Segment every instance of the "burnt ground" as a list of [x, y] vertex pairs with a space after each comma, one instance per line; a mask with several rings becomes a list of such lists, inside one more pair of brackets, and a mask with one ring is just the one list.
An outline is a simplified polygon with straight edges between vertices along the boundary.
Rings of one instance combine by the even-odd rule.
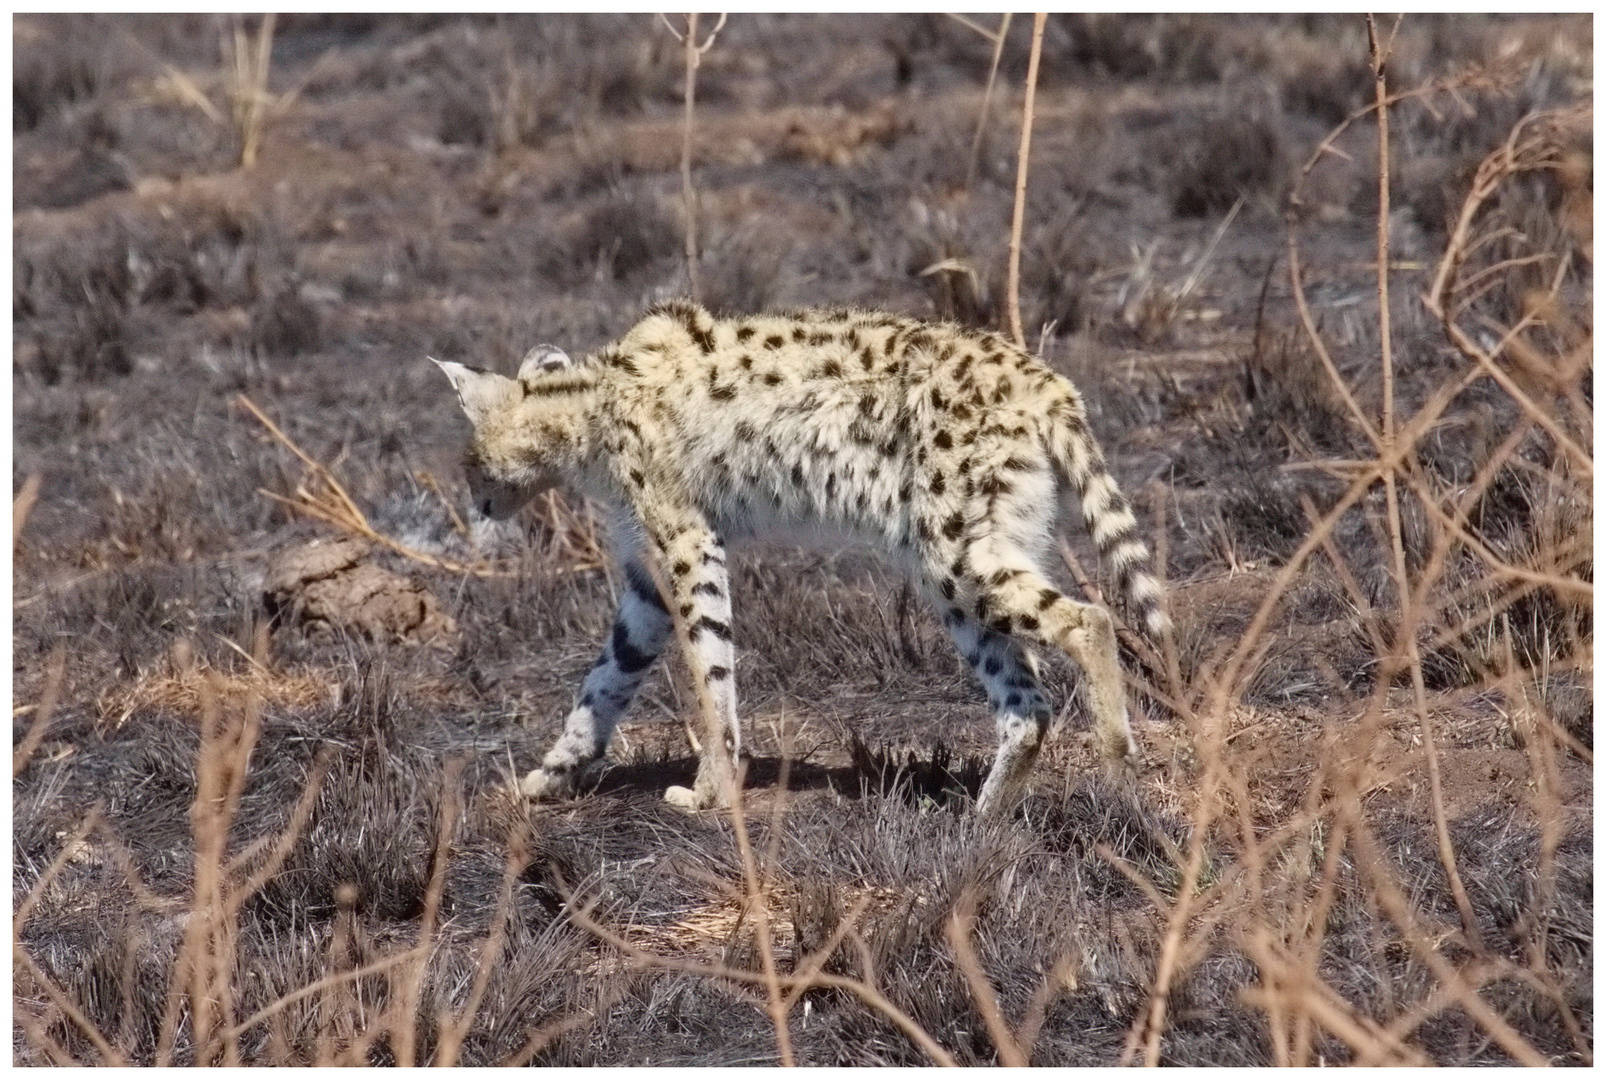
[[[317, 478], [238, 403], [244, 394], [341, 483], [378, 533], [439, 559], [472, 559], [455, 528], [463, 420], [428, 354], [508, 370], [538, 340], [584, 352], [626, 329], [650, 302], [687, 292], [680, 173], [682, 51], [650, 17], [297, 16], [277, 21], [256, 163], [242, 168], [227, 20], [210, 17], [14, 17], [14, 491], [40, 478], [14, 556], [13, 904], [31, 970], [14, 963], [15, 1062], [526, 1060], [546, 1064], [772, 1064], [781, 1052], [760, 991], [682, 968], [637, 965], [580, 924], [573, 897], [608, 931], [663, 959], [762, 969], [732, 820], [671, 810], [659, 793], [694, 770], [677, 659], [649, 679], [592, 793], [565, 805], [527, 808], [503, 793], [551, 741], [611, 618], [611, 587], [586, 510], [558, 500], [529, 510], [513, 572], [473, 577], [374, 547], [359, 591], [390, 597], [381, 614], [341, 621], [338, 602], [297, 602], [276, 558], [337, 530], [286, 505]], [[1373, 93], [1360, 19], [1052, 16], [1045, 35], [1022, 256], [1021, 312], [1031, 344], [1082, 388], [1116, 476], [1165, 550], [1186, 715], [1145, 696], [1140, 776], [1125, 786], [1101, 779], [1073, 704], [1012, 820], [981, 826], [966, 813], [993, 742], [983, 700], [933, 619], [864, 553], [751, 550], [734, 567], [740, 697], [752, 750], [746, 803], [780, 969], [823, 947], [826, 972], [871, 983], [961, 1064], [999, 1061], [999, 1044], [943, 930], [962, 897], [976, 903], [973, 945], [1005, 1019], [1037, 1064], [1108, 1064], [1147, 1046], [1156, 979], [1170, 990], [1153, 1052], [1170, 1065], [1427, 1059], [1440, 1064], [1587, 1061], [1592, 1045], [1592, 637], [1588, 483], [1499, 382], [1471, 377], [1413, 453], [1413, 475], [1432, 492], [1470, 492], [1464, 520], [1487, 558], [1460, 541], [1435, 563], [1436, 520], [1406, 491], [1400, 528], [1410, 574], [1437, 576], [1415, 629], [1432, 760], [1403, 653], [1384, 486], [1375, 482], [1298, 571], [1264, 634], [1248, 632], [1258, 604], [1371, 449], [1302, 330], [1288, 271], [1288, 229], [1297, 231], [1312, 322], [1366, 415], [1379, 409], [1375, 126], [1360, 121], [1306, 177], [1300, 170], [1321, 139]], [[999, 327], [1029, 20], [1014, 20], [981, 150], [969, 168], [992, 45], [945, 17], [733, 16], [698, 71], [696, 155], [703, 302], [727, 312], [842, 302]], [[1387, 68], [1391, 88], [1456, 85], [1393, 109], [1391, 317], [1401, 417], [1471, 368], [1421, 302], [1478, 165], [1527, 113], [1588, 102], [1593, 80], [1589, 17], [1409, 17]], [[1544, 168], [1511, 178], [1484, 209], [1472, 271], [1506, 257], [1471, 304], [1483, 348], [1524, 317], [1529, 330], [1501, 359], [1522, 391], [1588, 451], [1592, 150], [1585, 124]], [[790, 1011], [791, 1052], [808, 1064], [924, 1064], [920, 1045], [846, 989], [814, 987]], [[231, 1038], [206, 1033], [188, 962], [213, 957], [232, 1023], [280, 1002]], [[226, 930], [202, 939], [210, 867], [222, 856], [238, 893]], [[430, 960], [285, 995], [411, 948], [426, 933]], [[1225, 655], [1258, 644], [1226, 698], [1209, 695]], [[1049, 665], [1057, 701], [1075, 693], [1069, 669]]]

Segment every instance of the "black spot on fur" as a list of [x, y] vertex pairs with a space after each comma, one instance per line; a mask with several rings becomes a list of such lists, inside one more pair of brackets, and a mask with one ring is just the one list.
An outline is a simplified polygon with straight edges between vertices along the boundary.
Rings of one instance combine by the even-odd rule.
[[944, 524], [943, 529], [944, 536], [951, 540], [957, 539], [964, 530], [964, 519], [962, 513], [955, 512]]
[[605, 364], [623, 371], [633, 376], [640, 375], [639, 370], [631, 359], [616, 350], [610, 350], [604, 354], [602, 358]]
[[713, 665], [708, 669], [707, 676], [707, 682], [722, 681], [730, 677], [730, 670], [721, 665]]
[[749, 341], [754, 335], [754, 331], [751, 326], [743, 325], [738, 328], [736, 332], [736, 341], [743, 343]]
[[953, 444], [953, 440], [950, 434], [946, 431], [939, 431], [934, 437], [933, 442], [938, 448], [946, 450], [951, 448]]

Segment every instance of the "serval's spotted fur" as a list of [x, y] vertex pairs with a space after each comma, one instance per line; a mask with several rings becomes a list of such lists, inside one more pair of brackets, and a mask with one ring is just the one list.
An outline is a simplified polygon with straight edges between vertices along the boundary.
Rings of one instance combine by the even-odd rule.
[[[1106, 469], [1077, 390], [1034, 357], [995, 334], [853, 309], [720, 319], [685, 301], [658, 305], [621, 340], [576, 363], [551, 345], [532, 349], [516, 379], [442, 362], [474, 429], [466, 460], [477, 516], [503, 519], [531, 495], [561, 481], [610, 510], [613, 543], [625, 586], [616, 621], [558, 741], [521, 787], [532, 799], [568, 793], [579, 770], [602, 756], [618, 718], [672, 631], [672, 619], [647, 564], [654, 559], [695, 644], [689, 662], [725, 726], [727, 748], [739, 746], [726, 542], [757, 534], [804, 532], [864, 540], [905, 560], [937, 604], [959, 649], [987, 690], [1000, 735], [999, 755], [980, 793], [982, 811], [1007, 807], [1018, 794], [1052, 715], [1026, 644], [1059, 648], [1081, 667], [1099, 746], [1116, 763], [1134, 756], [1112, 619], [1104, 609], [1065, 597], [1040, 570], [1053, 538], [1062, 479], [1076, 490], [1088, 529], [1142, 624], [1157, 634], [1168, 624], [1133, 516]], [[670, 799], [698, 807], [718, 800], [708, 746], [695, 790], [671, 789]]]

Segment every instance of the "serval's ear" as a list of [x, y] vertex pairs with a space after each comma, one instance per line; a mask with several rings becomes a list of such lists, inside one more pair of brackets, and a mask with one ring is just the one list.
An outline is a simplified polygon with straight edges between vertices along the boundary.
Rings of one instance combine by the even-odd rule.
[[574, 362], [561, 349], [549, 344], [539, 344], [532, 348], [526, 355], [521, 364], [518, 374], [518, 379], [527, 386], [540, 376], [571, 367]]
[[519, 386], [515, 381], [495, 373], [472, 368], [460, 363], [439, 361], [431, 357], [431, 361], [443, 371], [451, 382], [462, 406], [471, 423], [477, 427], [491, 411], [506, 401]]

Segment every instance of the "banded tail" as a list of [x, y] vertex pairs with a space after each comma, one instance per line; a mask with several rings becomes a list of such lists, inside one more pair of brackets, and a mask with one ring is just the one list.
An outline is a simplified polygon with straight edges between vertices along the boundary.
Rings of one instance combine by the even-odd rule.
[[1073, 396], [1051, 411], [1052, 423], [1048, 438], [1050, 455], [1077, 492], [1088, 531], [1098, 549], [1102, 561], [1117, 578], [1119, 589], [1132, 613], [1137, 615], [1148, 637], [1157, 642], [1170, 631], [1171, 623], [1164, 605], [1163, 589], [1150, 571], [1149, 548], [1137, 537], [1137, 522], [1127, 502], [1106, 468], [1103, 454], [1088, 427], [1080, 400]]

